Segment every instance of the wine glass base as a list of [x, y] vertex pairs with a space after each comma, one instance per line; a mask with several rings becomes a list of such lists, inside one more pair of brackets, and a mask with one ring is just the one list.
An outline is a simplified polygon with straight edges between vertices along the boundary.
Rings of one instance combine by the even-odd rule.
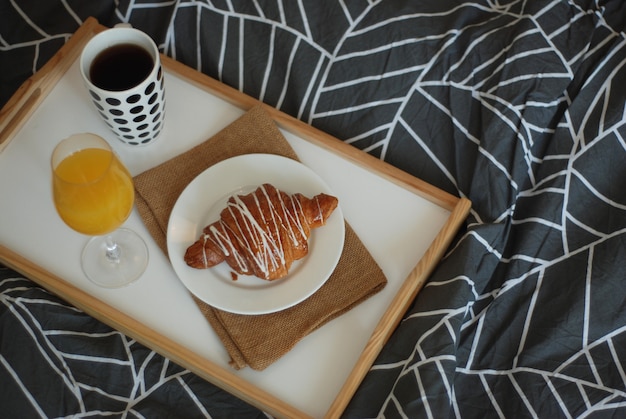
[[81, 260], [83, 270], [89, 280], [100, 286], [108, 288], [117, 288], [125, 286], [137, 280], [145, 271], [148, 261], [148, 251], [146, 243], [140, 236], [131, 230], [121, 228], [108, 235], [119, 248], [119, 257], [115, 261], [107, 256], [108, 243], [107, 236], [92, 237], [83, 250]]

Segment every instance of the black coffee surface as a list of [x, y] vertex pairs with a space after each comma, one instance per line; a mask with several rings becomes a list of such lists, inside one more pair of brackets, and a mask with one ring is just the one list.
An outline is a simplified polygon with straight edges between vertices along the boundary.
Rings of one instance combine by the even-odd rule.
[[127, 44], [121, 44], [106, 49], [97, 55], [92, 64], [90, 70], [90, 79], [93, 84], [102, 89], [112, 91], [120, 91], [132, 88], [140, 83], [148, 76], [152, 69], [153, 65], [153, 61], [151, 55], [145, 50], [137, 45]]

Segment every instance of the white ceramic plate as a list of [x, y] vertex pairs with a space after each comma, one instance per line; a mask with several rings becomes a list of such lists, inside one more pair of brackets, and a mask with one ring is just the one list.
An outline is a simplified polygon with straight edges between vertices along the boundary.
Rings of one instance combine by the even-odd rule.
[[279, 280], [267, 281], [252, 276], [240, 275], [233, 281], [232, 270], [225, 262], [208, 269], [197, 269], [189, 267], [184, 260], [185, 250], [198, 239], [204, 227], [217, 220], [229, 197], [235, 194], [245, 194], [251, 192], [263, 183], [270, 183], [279, 189], [291, 194], [299, 192], [306, 196], [311, 197], [320, 193], [333, 194], [323, 180], [308, 167], [292, 159], [270, 154], [248, 154], [227, 159], [212, 166], [199, 175], [187, 186], [178, 199], [172, 211], [168, 225], [167, 242], [169, 257], [175, 271], [185, 286], [197, 297], [212, 306], [225, 311], [242, 314], [264, 314], [283, 310], [304, 300], [320, 288], [332, 273], [341, 255], [345, 234], [344, 221], [340, 206], [335, 209], [325, 226], [313, 230], [309, 239], [309, 254], [302, 259], [293, 263], [287, 276]]

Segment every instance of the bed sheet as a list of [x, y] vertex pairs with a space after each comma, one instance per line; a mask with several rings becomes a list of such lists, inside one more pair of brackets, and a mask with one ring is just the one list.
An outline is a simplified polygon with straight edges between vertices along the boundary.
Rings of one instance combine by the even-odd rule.
[[[345, 412], [345, 417], [614, 417], [626, 414], [626, 125], [626, 4], [620, 0], [518, 1], [298, 1], [151, 1], [45, 2], [4, 0], [0, 4], [0, 104], [4, 104], [20, 85], [52, 56], [89, 15], [106, 26], [125, 21], [150, 34], [165, 54], [292, 115], [449, 192], [470, 199], [474, 205], [465, 226], [386, 345]], [[108, 414], [133, 417], [264, 417], [268, 416], [61, 301], [9, 269], [0, 269], [0, 404], [11, 417], [57, 417]]]

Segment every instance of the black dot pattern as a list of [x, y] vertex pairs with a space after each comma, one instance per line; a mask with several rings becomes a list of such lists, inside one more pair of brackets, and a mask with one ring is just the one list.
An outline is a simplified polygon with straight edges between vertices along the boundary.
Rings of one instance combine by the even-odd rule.
[[157, 81], [146, 85], [139, 93], [135, 90], [126, 97], [120, 97], [118, 93], [115, 97], [103, 97], [104, 93], [89, 91], [91, 97], [94, 104], [105, 123], [114, 131], [120, 140], [130, 145], [145, 145], [157, 138], [162, 129], [165, 112], [165, 104], [163, 74], [160, 66], [157, 75]]

